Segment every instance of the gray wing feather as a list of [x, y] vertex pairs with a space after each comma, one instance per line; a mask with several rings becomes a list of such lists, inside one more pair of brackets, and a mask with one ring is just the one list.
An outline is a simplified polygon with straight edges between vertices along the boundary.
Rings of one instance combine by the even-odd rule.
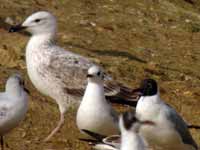
[[8, 112], [8, 108], [6, 107], [0, 107], [0, 120], [5, 118], [6, 117]]
[[188, 144], [194, 146], [197, 150], [198, 148], [198, 147], [196, 143], [192, 137], [188, 129], [187, 125], [182, 118], [173, 108], [168, 105], [167, 106], [170, 110], [167, 117], [168, 117], [169, 120], [174, 123], [174, 126], [176, 130], [177, 130], [180, 135], [182, 139], [183, 143]]
[[91, 66], [95, 64], [91, 62], [87, 59], [79, 55], [64, 50], [59, 47], [52, 47], [52, 49], [53, 49], [49, 55], [49, 61], [45, 64], [42, 65], [43, 69], [40, 69], [44, 71], [41, 73], [44, 77], [48, 79], [50, 77], [50, 82], [53, 82], [61, 87], [64, 92], [66, 92], [71, 89], [84, 89], [86, 85], [87, 82], [86, 77], [88, 69]]
[[[55, 51], [51, 52], [51, 57], [49, 63], [45, 66], [44, 66], [47, 74], [51, 74], [59, 84], [63, 86], [63, 90], [69, 94], [73, 95], [74, 96], [82, 97], [87, 83], [86, 77], [88, 69], [93, 65], [97, 65], [85, 57], [84, 57], [74, 53], [67, 51], [64, 50], [59, 47], [54, 47], [51, 49], [58, 49]], [[132, 90], [115, 82], [107, 75], [105, 77], [105, 85], [104, 83], [105, 91], [105, 95], [107, 95], [111, 96], [116, 95], [125, 99], [128, 99], [135, 100], [136, 96], [134, 96], [131, 93]]]

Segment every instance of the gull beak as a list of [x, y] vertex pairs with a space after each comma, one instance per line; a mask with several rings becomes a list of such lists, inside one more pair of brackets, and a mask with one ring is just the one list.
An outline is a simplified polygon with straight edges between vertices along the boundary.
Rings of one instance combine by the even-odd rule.
[[87, 78], [92, 78], [93, 76], [94, 75], [88, 74], [87, 73]]
[[155, 122], [147, 120], [145, 121], [140, 121], [141, 124], [146, 125], [150, 125], [155, 126], [156, 125]]
[[139, 96], [142, 96], [142, 93], [143, 89], [139, 88], [137, 88], [131, 91], [133, 92], [130, 92]]
[[16, 32], [26, 29], [26, 27], [21, 25], [20, 23], [19, 25], [13, 26], [10, 27], [9, 31], [10, 33], [15, 32]]

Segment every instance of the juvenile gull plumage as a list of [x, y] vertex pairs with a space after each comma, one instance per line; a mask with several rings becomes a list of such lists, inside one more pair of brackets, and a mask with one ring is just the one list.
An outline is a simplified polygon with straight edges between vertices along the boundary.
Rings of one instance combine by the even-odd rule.
[[82, 100], [77, 112], [76, 122], [79, 129], [85, 129], [96, 133], [100, 133], [104, 135], [108, 135], [117, 134], [119, 133], [118, 124], [118, 115], [117, 113], [108, 102], [105, 98], [103, 82], [104, 75], [103, 71], [100, 67], [96, 66], [93, 66], [88, 69], [88, 73], [87, 75], [88, 79], [88, 83]]
[[24, 119], [28, 108], [28, 95], [24, 86], [23, 81], [20, 75], [16, 74], [12, 76], [7, 80], [6, 85], [5, 92], [1, 92], [0, 95], [0, 128], [1, 144], [2, 150], [3, 150], [3, 136], [12, 129], [18, 125], [20, 121]]
[[148, 142], [154, 145], [157, 145], [164, 148], [164, 149], [183, 150], [197, 150], [198, 148], [189, 131], [187, 125], [178, 113], [171, 107], [161, 100], [159, 93], [159, 90], [156, 81], [152, 79], [145, 79], [141, 84], [140, 88], [137, 90], [140, 91], [142, 96], [140, 98], [136, 107], [136, 116], [141, 120], [150, 120], [154, 122], [155, 122], [156, 126], [142, 126], [141, 129], [141, 134], [145, 137]]
[[[57, 102], [60, 112], [60, 119], [56, 127], [49, 135], [44, 141], [47, 141], [60, 129], [64, 122], [64, 115], [68, 108], [80, 102], [81, 97], [83, 94], [86, 81], [85, 78], [88, 68], [94, 64], [88, 59], [84, 57], [66, 50], [56, 45], [54, 41], [56, 33], [57, 27], [57, 22], [55, 17], [51, 13], [44, 11], [40, 11], [31, 15], [21, 24], [10, 28], [10, 32], [15, 32], [20, 30], [25, 29], [32, 34], [32, 35], [26, 47], [26, 63], [29, 77], [32, 82], [37, 89], [42, 93], [49, 96]], [[105, 88], [111, 95], [113, 90], [117, 96], [121, 96], [127, 98], [133, 99], [136, 97], [129, 94], [131, 90], [124, 87], [119, 87], [118, 84], [109, 84], [112, 82], [105, 82]]]

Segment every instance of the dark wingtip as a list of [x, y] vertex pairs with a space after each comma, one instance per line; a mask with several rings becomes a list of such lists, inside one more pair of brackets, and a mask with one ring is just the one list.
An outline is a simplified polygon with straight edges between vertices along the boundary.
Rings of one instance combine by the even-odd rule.
[[187, 125], [188, 128], [193, 129], [200, 129], [200, 125]]
[[106, 97], [106, 101], [107, 99], [110, 103], [122, 105], [126, 105], [134, 107], [136, 107], [138, 100], [138, 98], [134, 100], [127, 100], [120, 97], [114, 96], [104, 96]]
[[30, 91], [26, 88], [24, 88], [24, 91], [29, 95], [30, 95]]
[[88, 73], [86, 77], [88, 78], [92, 78], [94, 76], [90, 74], [89, 75]]
[[94, 146], [94, 145], [99, 143], [100, 142], [94, 139], [90, 139], [80, 138], [77, 140], [81, 141], [86, 142], [90, 145]]
[[93, 132], [85, 129], [81, 129], [81, 131], [85, 133], [91, 137], [99, 141], [103, 141], [101, 140], [107, 136], [96, 133]]
[[26, 28], [27, 27], [23, 27], [20, 23], [19, 25], [13, 26], [10, 27], [9, 32], [10, 33], [17, 32], [22, 30]]

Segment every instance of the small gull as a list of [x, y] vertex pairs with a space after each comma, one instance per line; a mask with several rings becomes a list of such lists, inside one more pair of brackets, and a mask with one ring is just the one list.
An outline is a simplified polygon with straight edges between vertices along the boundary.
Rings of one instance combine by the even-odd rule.
[[8, 78], [6, 85], [5, 92], [0, 93], [0, 127], [1, 145], [1, 149], [3, 150], [3, 144], [4, 146], [3, 140], [3, 136], [18, 125], [20, 121], [24, 119], [28, 108], [28, 95], [27, 91], [24, 87], [24, 83], [20, 75], [18, 74], [16, 74]]
[[161, 100], [158, 87], [156, 81], [152, 79], [147, 79], [143, 80], [140, 87], [137, 91], [141, 92], [141, 96], [136, 107], [136, 115], [139, 120], [150, 120], [154, 122], [155, 122], [156, 126], [143, 126], [141, 129], [141, 133], [148, 142], [148, 143], [153, 145], [157, 145], [165, 149], [182, 150], [197, 150], [198, 148], [189, 131], [187, 125], [178, 113], [172, 107], [168, 105], [163, 101]]
[[79, 129], [83, 129], [98, 133], [105, 135], [119, 134], [118, 123], [118, 115], [117, 113], [108, 102], [105, 98], [103, 82], [104, 74], [101, 68], [95, 65], [95, 66], [90, 67], [88, 70], [87, 79], [88, 77], [88, 83], [82, 100], [77, 112], [76, 122]]
[[144, 139], [139, 133], [140, 129], [143, 125], [150, 126], [155, 126], [154, 122], [153, 122], [146, 120], [141, 121], [136, 118], [135, 113], [136, 112], [127, 112], [123, 114], [123, 117], [121, 116], [119, 121], [121, 134], [121, 141], [120, 150], [147, 150], [148, 145], [146, 141]]
[[[90, 142], [91, 145], [93, 145], [93, 148], [99, 150], [146, 150], [148, 149], [148, 145], [146, 141], [144, 139], [139, 133], [141, 126], [147, 125], [148, 126], [155, 126], [155, 124], [153, 122], [149, 121], [142, 121], [138, 120], [135, 116], [135, 113], [131, 111], [132, 112], [126, 112], [122, 115], [120, 116], [119, 120], [119, 124], [121, 135], [122, 136], [116, 135], [115, 135], [104, 138], [104, 136], [87, 130], [83, 130], [85, 133], [97, 139], [96, 140], [96, 141], [93, 140], [89, 141], [89, 140], [86, 142]], [[85, 139], [80, 139], [83, 140]]]
[[[42, 93], [50, 97], [55, 100], [58, 105], [60, 112], [60, 119], [56, 127], [44, 140], [47, 141], [59, 130], [64, 123], [64, 115], [68, 108], [76, 105], [80, 103], [80, 100], [83, 95], [84, 90], [86, 82], [85, 77], [86, 72], [90, 66], [95, 65], [89, 59], [74, 53], [66, 50], [60, 47], [55, 43], [55, 39], [57, 28], [57, 22], [56, 17], [49, 12], [45, 11], [40, 11], [31, 15], [21, 24], [10, 28], [9, 32], [16, 32], [24, 29], [32, 34], [32, 35], [26, 47], [26, 62], [28, 74], [30, 79], [35, 87]], [[130, 92], [131, 90], [125, 87], [119, 85], [118, 83], [114, 82], [107, 75], [107, 81], [105, 84], [106, 94], [110, 94], [111, 97], [114, 94], [119, 97], [123, 97], [127, 99], [135, 99], [135, 95], [131, 96]]]

